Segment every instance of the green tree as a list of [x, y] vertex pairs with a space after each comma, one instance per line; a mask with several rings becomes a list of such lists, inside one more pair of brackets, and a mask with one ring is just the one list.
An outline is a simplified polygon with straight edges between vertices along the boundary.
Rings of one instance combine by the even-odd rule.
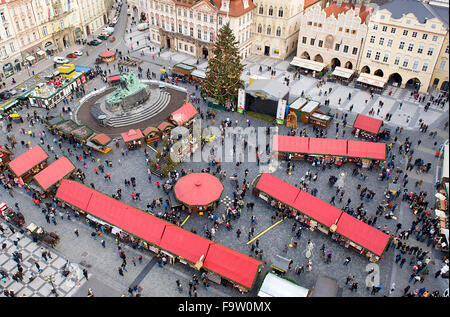
[[203, 82], [202, 90], [203, 96], [212, 98], [219, 102], [219, 104], [233, 106], [237, 104], [238, 92], [238, 88], [243, 88], [243, 81], [240, 79], [244, 66], [241, 61], [241, 58], [238, 52], [237, 44], [238, 44], [232, 31], [227, 22], [220, 30], [213, 49], [213, 54], [208, 61], [208, 67], [206, 73], [206, 77]]

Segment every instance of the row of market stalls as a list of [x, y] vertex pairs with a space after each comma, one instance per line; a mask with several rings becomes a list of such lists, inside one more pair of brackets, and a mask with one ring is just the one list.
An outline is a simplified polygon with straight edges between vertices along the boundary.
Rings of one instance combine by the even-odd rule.
[[168, 263], [173, 263], [177, 260], [193, 268], [206, 272], [209, 280], [226, 285], [230, 284], [242, 291], [248, 291], [254, 286], [257, 275], [260, 271], [263, 263], [218, 243], [208, 240], [136, 208], [130, 206], [75, 181], [62, 180], [55, 197], [60, 201], [71, 207], [95, 221], [105, 226], [106, 231], [119, 235], [123, 238], [141, 242], [143, 247], [162, 256], [168, 257]]
[[436, 199], [436, 203], [435, 214], [439, 221], [439, 240], [437, 246], [438, 249], [445, 252], [449, 252], [449, 219], [448, 215], [449, 211], [449, 199], [450, 195], [449, 190], [449, 175], [450, 161], [449, 144], [447, 144], [442, 147], [442, 163], [440, 171], [440, 180], [441, 186], [437, 189], [437, 193], [435, 195]]
[[331, 124], [333, 117], [328, 115], [322, 110], [320, 108], [320, 103], [316, 101], [307, 99], [302, 97], [297, 97], [288, 107], [288, 112], [286, 118], [286, 126], [290, 128], [297, 129], [297, 123], [300, 122], [311, 124], [319, 128], [326, 129]]
[[[7, 163], [6, 165], [14, 177], [14, 181], [21, 186], [25, 185], [25, 184], [43, 197], [48, 195], [62, 179], [70, 178], [73, 174], [76, 168], [70, 160], [66, 156], [62, 156], [52, 163], [48, 165], [48, 154], [44, 151], [40, 145], [37, 145]], [[37, 186], [32, 183], [35, 182]]]
[[361, 163], [363, 167], [367, 167], [374, 161], [383, 162], [386, 158], [386, 144], [379, 142], [371, 142], [337, 139], [316, 138], [292, 136], [278, 135], [274, 135], [272, 142], [272, 150], [277, 153], [280, 159], [284, 159], [288, 154], [294, 160], [306, 160], [311, 161], [315, 158], [324, 158], [327, 163], [333, 161], [337, 164], [340, 165], [346, 162]]
[[173, 75], [183, 77], [200, 82], [204, 79], [206, 78], [206, 73], [202, 70], [198, 69], [196, 66], [185, 63], [178, 63], [174, 65], [172, 69]]
[[84, 144], [86, 143], [90, 136], [94, 135], [94, 131], [89, 127], [85, 125], [81, 125], [71, 119], [65, 119], [61, 117], [54, 117], [49, 119], [46, 123], [48, 127], [52, 132], [57, 133], [65, 137], [74, 137], [80, 142]]
[[379, 230], [365, 223], [335, 207], [300, 189], [268, 173], [262, 173], [254, 181], [253, 193], [261, 198], [270, 204], [274, 199], [279, 206], [286, 207], [302, 216], [302, 220], [309, 227], [311, 231], [318, 230], [326, 234], [331, 234], [331, 238], [347, 248], [351, 248], [375, 262], [381, 258], [390, 241], [391, 237]]

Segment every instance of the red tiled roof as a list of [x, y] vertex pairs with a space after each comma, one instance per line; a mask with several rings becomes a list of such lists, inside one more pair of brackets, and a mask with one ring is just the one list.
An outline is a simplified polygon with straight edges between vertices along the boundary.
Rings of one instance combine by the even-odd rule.
[[185, 103], [182, 107], [175, 111], [171, 114], [171, 118], [177, 125], [181, 125], [188, 121], [198, 113], [197, 109], [191, 104], [193, 103], [187, 102], [189, 103]]
[[142, 132], [138, 129], [130, 129], [129, 131], [122, 133], [121, 132], [122, 139], [123, 137], [124, 142], [129, 142], [135, 140], [137, 140], [143, 138], [143, 136]]
[[353, 125], [354, 128], [357, 128], [374, 134], [378, 134], [378, 133], [383, 122], [383, 121], [379, 119], [373, 118], [369, 116], [358, 114], [358, 115]]
[[56, 183], [62, 179], [75, 170], [75, 167], [67, 157], [63, 156], [48, 166], [40, 172], [33, 177], [40, 186], [41, 186], [44, 191], [48, 189]]
[[305, 0], [304, 3], [304, 9], [305, 9], [321, 1], [322, 0]]
[[48, 158], [47, 154], [38, 144], [31, 149], [16, 158], [8, 163], [9, 167], [17, 177], [20, 177], [27, 172]]
[[[252, 0], [248, 0], [248, 6], [245, 10], [243, 4], [243, 0], [230, 0], [230, 8], [228, 14], [230, 16], [234, 17], [238, 17], [254, 9], [256, 7], [255, 6]], [[211, 0], [213, 1], [221, 14], [226, 14], [228, 13], [224, 11], [220, 11], [220, 9], [222, 6], [222, 0]]]
[[151, 126], [148, 127], [142, 131], [143, 135], [146, 136], [151, 132], [155, 131], [158, 132], [159, 130], [158, 128]]
[[97, 134], [90, 140], [93, 141], [94, 141], [100, 145], [107, 145], [112, 139], [108, 136], [105, 134]]
[[[353, 4], [347, 3], [342, 3], [339, 7], [336, 2], [333, 2], [327, 7], [323, 9], [325, 11], [327, 19], [330, 15], [334, 15], [335, 18], [337, 18], [339, 14], [344, 13], [351, 9], [355, 10], [355, 8]], [[370, 8], [369, 8], [365, 6], [361, 6], [359, 13], [359, 17], [361, 18], [361, 23], [364, 23], [366, 19], [370, 12]]]

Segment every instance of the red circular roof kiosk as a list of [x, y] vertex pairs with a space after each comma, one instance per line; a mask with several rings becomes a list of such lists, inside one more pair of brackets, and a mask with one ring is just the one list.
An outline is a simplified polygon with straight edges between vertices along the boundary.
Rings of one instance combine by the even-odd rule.
[[187, 206], [190, 211], [204, 211], [220, 198], [224, 188], [222, 184], [218, 178], [208, 173], [192, 173], [178, 179], [174, 187], [174, 193], [177, 200], [184, 205]]

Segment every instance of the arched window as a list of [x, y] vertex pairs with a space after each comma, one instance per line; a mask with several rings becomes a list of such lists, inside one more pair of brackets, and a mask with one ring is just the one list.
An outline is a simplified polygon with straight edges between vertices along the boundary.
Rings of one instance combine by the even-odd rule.
[[273, 15], [273, 8], [272, 6], [269, 8], [268, 15], [271, 16]]
[[271, 27], [270, 24], [267, 28], [267, 35], [271, 35]]
[[264, 14], [264, 9], [262, 5], [259, 7], [259, 14]]
[[279, 17], [283, 17], [283, 8], [279, 8], [278, 15]]
[[281, 36], [281, 28], [279, 27], [277, 27], [276, 34], [276, 36]]
[[258, 33], [262, 33], [262, 26], [260, 23], [257, 28], [257, 31]]

